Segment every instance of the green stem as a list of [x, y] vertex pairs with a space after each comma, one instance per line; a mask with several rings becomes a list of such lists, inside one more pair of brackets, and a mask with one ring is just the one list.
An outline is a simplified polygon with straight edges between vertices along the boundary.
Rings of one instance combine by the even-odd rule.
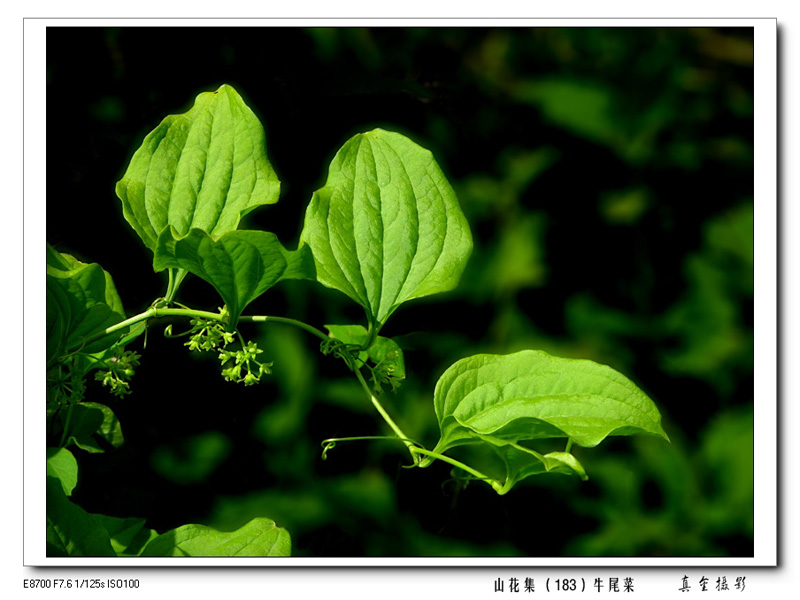
[[70, 423], [73, 409], [75, 402], [70, 403], [65, 421], [64, 428], [59, 445], [60, 448], [64, 447], [64, 446], [69, 428]]
[[374, 342], [377, 336], [379, 328], [374, 322], [372, 316], [368, 315], [369, 322], [366, 338], [364, 342], [361, 347], [361, 350], [364, 351], [368, 350]]
[[567, 453], [569, 453], [572, 447], [573, 443], [572, 439], [568, 437], [568, 441], [564, 452]]
[[168, 271], [169, 278], [167, 291], [165, 297], [166, 303], [172, 303], [179, 287], [181, 283], [188, 273], [187, 270], [180, 268], [170, 268]]
[[81, 346], [83, 346], [118, 331], [140, 322], [153, 318], [169, 316], [184, 316], [211, 319], [221, 321], [223, 318], [221, 314], [212, 312], [189, 309], [171, 308], [158, 308], [152, 307], [146, 311], [122, 321], [90, 336], [81, 341]]
[[174, 297], [176, 291], [175, 289], [174, 280], [175, 268], [170, 268], [167, 270], [168, 274], [168, 283], [164, 298], [167, 302], [167, 303], [171, 302]]
[[291, 325], [300, 328], [325, 341], [329, 341], [331, 338], [323, 332], [316, 328], [301, 321], [289, 318], [270, 316], [241, 316], [238, 322], [252, 322], [257, 323], [261, 322], [266, 323], [282, 323]]
[[420, 447], [415, 446], [410, 448], [411, 454], [422, 454], [446, 462], [463, 470], [480, 480], [490, 484], [499, 495], [503, 495], [509, 491], [510, 486], [506, 490], [506, 486], [482, 473], [455, 459], [449, 457]]
[[[172, 316], [183, 316], [193, 318], [202, 318], [220, 321], [224, 319], [222, 314], [213, 312], [184, 308], [162, 308], [152, 307], [146, 311], [122, 321], [90, 336], [81, 342], [82, 346], [143, 321], [153, 318]], [[330, 339], [328, 335], [312, 326], [297, 320], [283, 317], [263, 316], [241, 316], [239, 322], [269, 322], [289, 324], [302, 329], [325, 341]]]
[[370, 389], [359, 368], [355, 368], [354, 372], [362, 387], [369, 397], [373, 405], [385, 421], [408, 448], [415, 465], [419, 463], [419, 457], [414, 453], [415, 445], [393, 420], [377, 399]]

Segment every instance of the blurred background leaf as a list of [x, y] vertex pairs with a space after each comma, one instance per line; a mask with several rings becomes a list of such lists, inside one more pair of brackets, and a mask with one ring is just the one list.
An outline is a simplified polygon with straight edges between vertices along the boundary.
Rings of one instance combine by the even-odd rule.
[[[586, 483], [557, 474], [531, 478], [501, 498], [484, 485], [459, 482], [442, 463], [425, 470], [407, 469], [402, 445], [388, 441], [339, 444], [322, 462], [320, 441], [329, 437], [387, 434], [346, 367], [319, 354], [316, 341], [286, 326], [242, 326], [243, 335], [261, 343], [274, 374], [259, 386], [244, 388], [223, 382], [215, 357], [190, 355], [178, 340], [163, 339], [153, 326], [129, 399], [111, 400], [95, 382], [88, 382], [87, 399], [110, 403], [125, 429], [126, 442], [112, 453], [78, 456], [82, 476], [72, 498], [88, 511], [119, 517], [147, 517], [147, 527], [161, 531], [192, 521], [229, 531], [256, 517], [270, 517], [291, 533], [294, 554], [312, 556], [500, 555], [749, 556], [753, 554], [753, 30], [740, 28], [318, 28], [57, 28], [48, 29], [47, 239], [55, 248], [108, 269], [129, 312], [144, 310], [166, 285], [149, 267], [149, 255], [124, 221], [113, 188], [141, 139], [167, 114], [185, 111], [197, 93], [230, 83], [265, 124], [269, 157], [283, 184], [280, 203], [247, 215], [245, 226], [274, 231], [288, 248], [296, 242], [310, 194], [323, 185], [333, 153], [355, 133], [379, 127], [400, 132], [431, 150], [455, 189], [475, 236], [475, 250], [457, 290], [403, 305], [381, 332], [402, 346], [408, 375], [400, 391], [384, 393], [384, 403], [404, 430], [431, 448], [438, 436], [432, 403], [433, 385], [444, 370], [459, 358], [481, 352], [508, 353], [527, 348], [606, 363], [628, 376], [655, 399], [673, 444], [627, 437], [575, 452], [591, 479]], [[341, 294], [307, 282], [282, 282], [248, 309], [256, 314], [282, 314], [314, 324], [363, 324], [363, 312]], [[187, 278], [178, 300], [213, 311], [221, 303], [207, 284]]]

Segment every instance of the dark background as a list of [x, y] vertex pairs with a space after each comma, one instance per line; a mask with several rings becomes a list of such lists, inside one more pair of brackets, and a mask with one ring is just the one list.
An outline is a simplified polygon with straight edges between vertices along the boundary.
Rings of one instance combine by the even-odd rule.
[[[473, 230], [475, 250], [457, 291], [404, 305], [382, 331], [404, 345], [409, 380], [384, 402], [405, 431], [431, 448], [438, 436], [431, 395], [437, 378], [454, 360], [480, 352], [508, 353], [528, 347], [609, 364], [634, 379], [657, 403], [672, 444], [652, 438], [614, 438], [593, 449], [575, 448], [591, 479], [584, 483], [557, 474], [531, 478], [502, 498], [482, 483], [458, 484], [441, 462], [426, 470], [402, 468], [409, 460], [397, 442], [359, 442], [340, 445], [322, 462], [319, 442], [327, 437], [385, 434], [385, 428], [341, 363], [320, 356], [315, 340], [286, 326], [241, 328], [275, 363], [270, 380], [251, 389], [223, 382], [214, 357], [198, 357], [151, 326], [143, 356], [129, 397], [117, 401], [92, 381], [86, 399], [108, 403], [119, 417], [126, 437], [123, 447], [98, 455], [78, 454], [81, 477], [73, 499], [90, 512], [145, 517], [158, 532], [191, 522], [229, 530], [264, 515], [290, 530], [295, 556], [503, 555], [556, 556], [751, 556], [753, 552], [753, 37], [751, 29], [587, 28], [502, 29], [62, 28], [47, 29], [47, 240], [59, 250], [102, 265], [112, 275], [129, 315], [139, 313], [165, 291], [165, 275], [153, 273], [150, 253], [124, 221], [114, 187], [142, 139], [165, 115], [188, 111], [195, 95], [227, 83], [235, 86], [266, 127], [268, 156], [282, 183], [281, 201], [248, 216], [243, 227], [273, 230], [288, 247], [295, 247], [310, 194], [324, 184], [328, 163], [351, 135], [377, 127], [401, 132], [431, 150], [454, 187]], [[362, 311], [343, 295], [309, 282], [282, 282], [248, 308], [247, 314], [288, 315], [316, 325], [363, 322]], [[212, 288], [200, 280], [186, 280], [177, 299], [196, 308], [213, 310], [221, 303]]]

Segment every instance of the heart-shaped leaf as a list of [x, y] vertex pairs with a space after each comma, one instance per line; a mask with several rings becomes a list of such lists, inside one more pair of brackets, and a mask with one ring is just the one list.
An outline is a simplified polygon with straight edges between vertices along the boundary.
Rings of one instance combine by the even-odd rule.
[[205, 526], [192, 524], [183, 526], [160, 535], [147, 545], [141, 555], [148, 556], [289, 556], [291, 548], [290, 534], [284, 529], [277, 527], [273, 520], [265, 518], [256, 518], [238, 530], [231, 532], [221, 532]]
[[201, 93], [190, 110], [183, 114], [167, 116], [156, 129], [146, 136], [141, 146], [134, 154], [123, 178], [117, 183], [116, 192], [122, 203], [124, 216], [149, 249], [155, 251], [159, 234], [170, 224], [183, 237], [193, 228], [202, 230], [216, 237], [236, 229], [242, 216], [259, 206], [278, 202], [280, 183], [267, 158], [263, 126], [232, 86], [222, 85], [217, 91]]
[[669, 439], [661, 426], [661, 415], [653, 403], [635, 384], [612, 368], [586, 360], [558, 358], [541, 351], [526, 350], [510, 355], [477, 355], [457, 361], [440, 378], [435, 389], [434, 404], [442, 435], [436, 451], [441, 453], [448, 448], [488, 435], [501, 440], [517, 442], [532, 439], [567, 437], [580, 446], [593, 447], [610, 435], [650, 434]]
[[[510, 355], [477, 355], [457, 361], [439, 378], [434, 395], [434, 405], [442, 436], [433, 451], [440, 454], [463, 445], [465, 451], [489, 452], [494, 458], [493, 476], [503, 484], [500, 493], [504, 493], [522, 478], [545, 472], [574, 473], [585, 479], [586, 475], [580, 463], [568, 452], [539, 453], [521, 444], [525, 441], [547, 438], [567, 438], [580, 446], [593, 447], [610, 435], [650, 434], [669, 440], [661, 425], [661, 415], [653, 403], [633, 382], [609, 367], [586, 360], [558, 358], [541, 351], [526, 350]], [[433, 459], [426, 459], [420, 466], [427, 466]]]
[[331, 163], [326, 184], [314, 194], [307, 210], [301, 240], [311, 248], [315, 259], [317, 280], [324, 285], [341, 291], [366, 308], [375, 326], [380, 327], [397, 307], [405, 301], [453, 289], [458, 282], [472, 249], [471, 233], [453, 190], [430, 153], [400, 134], [378, 129], [352, 137], [338, 152]]
[[86, 264], [67, 254], [59, 253], [47, 244], [47, 306], [46, 310], [47, 326], [47, 351], [48, 363], [59, 358], [66, 351], [80, 347], [83, 352], [91, 353], [100, 351], [112, 345], [126, 331], [121, 331], [84, 345], [84, 340], [123, 320], [125, 315], [121, 300], [110, 275], [96, 263]]
[[182, 268], [198, 276], [213, 285], [220, 294], [228, 309], [231, 327], [235, 327], [242, 310], [251, 302], [280, 280], [285, 279], [313, 278], [313, 263], [308, 249], [302, 248], [296, 251], [287, 251], [274, 234], [262, 231], [237, 230], [229, 232], [216, 239], [200, 229], [193, 229], [184, 237], [179, 237], [174, 229], [170, 228], [162, 233], [155, 251], [154, 266], [157, 271], [169, 268]]

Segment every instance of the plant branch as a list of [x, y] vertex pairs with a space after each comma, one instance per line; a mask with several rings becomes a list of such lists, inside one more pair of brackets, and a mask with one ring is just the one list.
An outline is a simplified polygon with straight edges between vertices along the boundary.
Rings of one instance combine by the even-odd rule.
[[480, 480], [490, 484], [499, 495], [503, 495], [509, 491], [510, 486], [506, 486], [482, 473], [457, 460], [444, 455], [415, 446], [409, 448], [412, 454], [422, 454], [435, 459], [441, 460], [459, 468], [472, 475]]
[[[183, 316], [193, 318], [202, 318], [219, 321], [224, 321], [223, 314], [186, 308], [163, 308], [151, 307], [150, 309], [104, 329], [82, 340], [81, 347], [89, 343], [140, 322], [155, 318], [171, 316]], [[239, 322], [261, 322], [266, 323], [271, 322], [288, 324], [300, 328], [325, 341], [331, 339], [325, 333], [308, 324], [290, 318], [267, 316], [241, 316]]]
[[414, 453], [415, 445], [399, 427], [383, 407], [370, 389], [361, 372], [357, 366], [354, 371], [362, 387], [369, 397], [372, 403], [381, 416], [408, 448], [415, 465], [419, 464], [419, 457]]
[[216, 313], [191, 309], [173, 308], [160, 308], [152, 307], [144, 312], [117, 323], [82, 340], [80, 346], [84, 346], [96, 340], [126, 328], [137, 323], [153, 318], [169, 316], [181, 316], [203, 318], [222, 321], [223, 317], [220, 313]]
[[325, 341], [329, 341], [331, 338], [320, 330], [301, 321], [285, 317], [267, 316], [241, 316], [238, 322], [271, 323], [279, 323], [288, 324], [300, 328]]

